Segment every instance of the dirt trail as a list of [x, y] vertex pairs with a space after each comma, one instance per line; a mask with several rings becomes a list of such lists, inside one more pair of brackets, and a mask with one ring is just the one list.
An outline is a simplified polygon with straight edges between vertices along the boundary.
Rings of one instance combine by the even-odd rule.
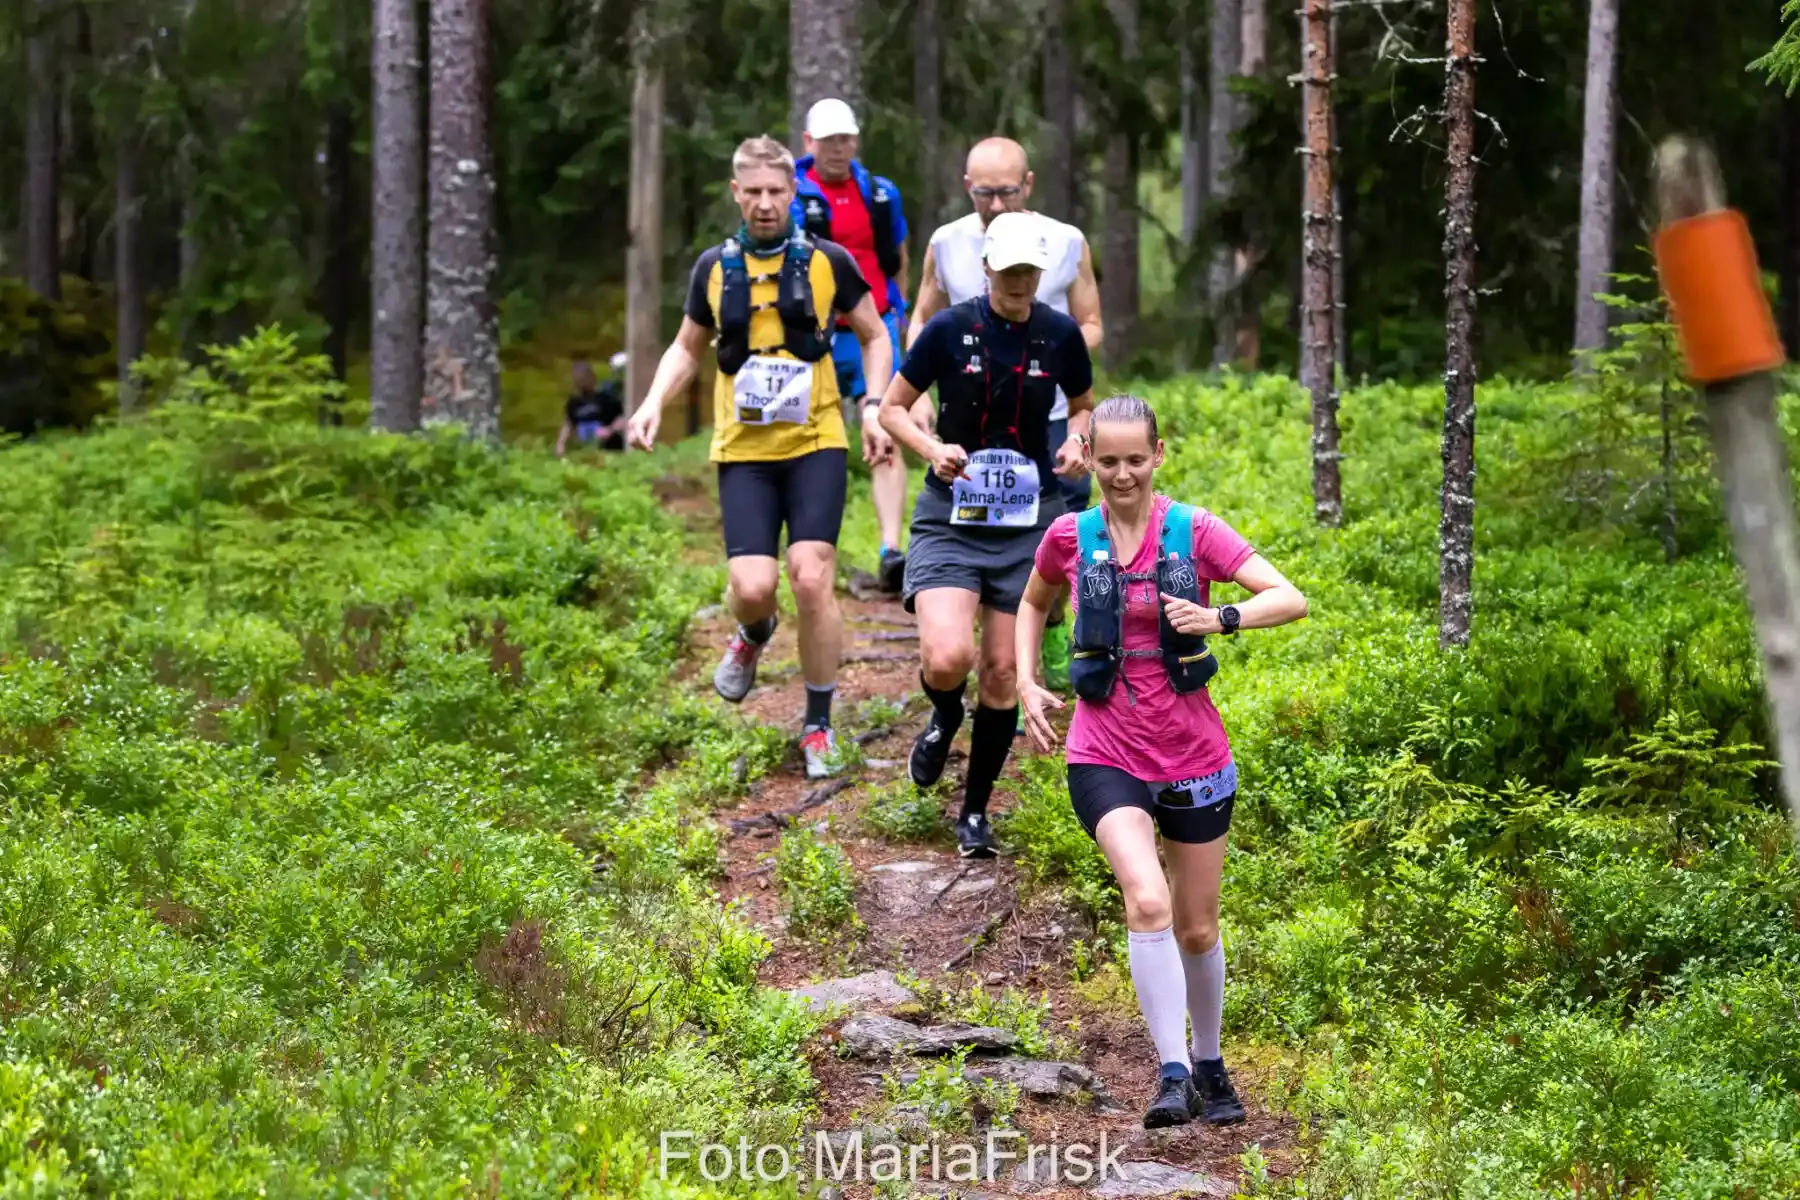
[[[1123, 1159], [1156, 1161], [1207, 1177], [1193, 1194], [1229, 1194], [1242, 1174], [1239, 1155], [1258, 1143], [1274, 1176], [1296, 1170], [1293, 1121], [1263, 1108], [1258, 1070], [1234, 1063], [1234, 1075], [1251, 1118], [1243, 1125], [1146, 1132], [1140, 1111], [1154, 1090], [1157, 1057], [1129, 996], [1103, 1010], [1078, 995], [1072, 980], [1071, 940], [1086, 935], [1085, 923], [1042, 887], [1033, 892], [1010, 857], [964, 864], [949, 835], [966, 757], [968, 722], [959, 734], [947, 773], [941, 837], [929, 842], [896, 841], [873, 835], [857, 818], [872, 788], [907, 781], [905, 758], [927, 712], [918, 684], [916, 624], [898, 602], [877, 596], [865, 574], [852, 595], [839, 593], [846, 621], [845, 664], [840, 670], [834, 720], [841, 739], [856, 739], [864, 761], [846, 773], [846, 786], [789, 819], [810, 824], [848, 853], [857, 871], [856, 908], [867, 929], [851, 953], [789, 937], [773, 863], [782, 814], [822, 795], [805, 777], [796, 752], [740, 802], [717, 815], [728, 832], [721, 898], [742, 903], [743, 918], [766, 934], [775, 948], [759, 972], [765, 986], [786, 989], [877, 970], [906, 973], [963, 991], [979, 984], [995, 995], [1007, 987], [1050, 999], [1046, 1031], [1078, 1049], [1071, 1058], [1091, 1070], [1119, 1107], [1099, 1113], [1084, 1099], [1021, 1097], [1011, 1122], [1033, 1143], [1095, 1141], [1104, 1130], [1111, 1146], [1126, 1145]], [[863, 1059], [840, 1054], [841, 1019], [829, 1026], [809, 1057], [821, 1090], [817, 1130], [848, 1130], [884, 1121], [882, 1074], [918, 1069], [902, 1060]], [[763, 661], [757, 687], [740, 706], [744, 716], [798, 734], [804, 703], [792, 616], [785, 617]], [[958, 1194], [1054, 1197], [1181, 1194], [1177, 1188], [1147, 1179], [1122, 1191], [1055, 1187], [1012, 1179], [1009, 1165], [989, 1184], [955, 1185]], [[695, 624], [683, 673], [692, 687], [710, 692], [711, 672], [733, 626], [722, 611], [708, 610]], [[1013, 807], [1018, 770], [1011, 761], [991, 804], [996, 815]], [[897, 1016], [926, 1021], [916, 1005], [900, 1006]], [[905, 706], [896, 720], [887, 704], [863, 707], [875, 699]], [[943, 1194], [951, 1188], [915, 1186], [915, 1194]], [[845, 1189], [850, 1197], [870, 1194], [866, 1185]]]

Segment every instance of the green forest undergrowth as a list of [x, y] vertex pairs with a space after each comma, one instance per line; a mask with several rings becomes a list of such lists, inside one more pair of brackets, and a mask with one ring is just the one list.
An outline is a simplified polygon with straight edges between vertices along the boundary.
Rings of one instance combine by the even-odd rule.
[[[1800, 1197], [1800, 874], [1765, 752], [1763, 702], [1750, 625], [1691, 404], [1678, 413], [1666, 472], [1657, 421], [1612, 377], [1602, 389], [1491, 384], [1481, 390], [1475, 640], [1467, 652], [1440, 653], [1436, 625], [1440, 391], [1386, 387], [1351, 392], [1343, 400], [1346, 520], [1339, 532], [1312, 525], [1306, 397], [1285, 379], [1170, 385], [1152, 391], [1170, 443], [1160, 489], [1218, 511], [1308, 594], [1312, 616], [1292, 628], [1219, 640], [1222, 669], [1213, 686], [1240, 764], [1241, 788], [1224, 886], [1228, 1034], [1286, 1048], [1274, 1098], [1300, 1116], [1309, 1170], [1271, 1193], [1337, 1197]], [[1094, 919], [1098, 936], [1079, 956], [1096, 995], [1122, 997], [1123, 926], [1110, 873], [1070, 811], [1058, 762], [1033, 760], [1018, 811], [1002, 828], [1037, 876], [1065, 889]], [[1663, 479], [1673, 504], [1676, 557], [1666, 556]]]
[[[321, 370], [267, 334], [218, 358], [208, 375], [165, 379], [162, 406], [121, 426], [0, 447], [0, 1195], [698, 1194], [656, 1178], [655, 1131], [785, 1142], [804, 1120], [815, 1089], [800, 1052], [813, 1020], [753, 980], [766, 944], [715, 900], [720, 832], [707, 816], [791, 753], [782, 733], [748, 725], [670, 682], [691, 613], [718, 600], [723, 570], [683, 560], [683, 532], [649, 487], [672, 463], [699, 470], [700, 447], [594, 466], [467, 445], [451, 432], [399, 439], [314, 424]], [[1653, 413], [1616, 392], [1493, 383], [1482, 390], [1475, 645], [1447, 656], [1435, 644], [1439, 391], [1382, 386], [1344, 397], [1346, 527], [1312, 525], [1305, 397], [1282, 379], [1153, 388], [1171, 445], [1163, 490], [1217, 510], [1308, 593], [1313, 615], [1299, 627], [1227, 641], [1215, 687], [1244, 776], [1224, 894], [1232, 1051], [1278, 1047], [1272, 1098], [1299, 1115], [1309, 1164], [1300, 1179], [1246, 1188], [1312, 1196], [1800, 1196], [1800, 871], [1774, 796], [1751, 633], [1696, 430], [1684, 418], [1665, 471]], [[1093, 994], [1118, 996], [1118, 895], [1071, 814], [1055, 760], [1029, 759], [1019, 806], [1002, 828], [1030, 871], [1093, 918], [1076, 960]], [[859, 498], [850, 541], [871, 535]]]

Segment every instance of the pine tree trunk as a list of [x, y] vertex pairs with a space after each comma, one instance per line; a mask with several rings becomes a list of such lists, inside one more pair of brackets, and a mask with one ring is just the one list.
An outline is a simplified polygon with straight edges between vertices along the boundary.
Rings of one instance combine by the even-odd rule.
[[374, 21], [370, 363], [371, 428], [402, 433], [418, 428], [423, 384], [422, 322], [423, 318], [423, 162], [419, 27], [414, 0], [375, 0]]
[[665, 167], [663, 137], [665, 101], [664, 77], [653, 13], [641, 8], [633, 46], [631, 174], [628, 202], [627, 291], [627, 365], [626, 390], [628, 411], [635, 411], [650, 387], [661, 351], [660, 322], [662, 247], [662, 186]]
[[137, 387], [131, 375], [131, 365], [143, 354], [145, 346], [145, 306], [139, 242], [141, 200], [139, 196], [137, 130], [128, 126], [117, 136], [115, 170], [114, 247], [114, 283], [116, 303], [115, 345], [118, 363], [119, 411], [128, 413], [137, 407]]
[[[1332, 224], [1333, 310], [1334, 365], [1340, 379], [1349, 380], [1345, 246], [1345, 228], [1348, 216], [1338, 163], [1341, 161], [1334, 91], [1329, 113], [1333, 162]], [[1338, 46], [1338, 9], [1333, 5], [1330, 17], [1329, 40], [1330, 59], [1334, 75]]]
[[1619, 8], [1619, 0], [1590, 0], [1585, 93], [1576, 315], [1574, 346], [1579, 366], [1581, 352], [1603, 349], [1607, 338], [1608, 310], [1594, 295], [1611, 290], [1612, 249]]
[[[1233, 286], [1238, 295], [1236, 306], [1237, 321], [1233, 352], [1233, 360], [1248, 371], [1260, 367], [1261, 317], [1256, 271], [1261, 258], [1264, 238], [1260, 219], [1261, 205], [1245, 205], [1241, 239], [1235, 250], [1233, 262]], [[1259, 77], [1265, 68], [1267, 53], [1267, 0], [1240, 0], [1242, 37], [1240, 51], [1241, 74], [1247, 78]], [[1240, 131], [1247, 122], [1249, 113], [1241, 101], [1235, 117]]]
[[1778, 274], [1779, 326], [1788, 357], [1792, 360], [1800, 360], [1800, 96], [1783, 97], [1781, 112], [1781, 158], [1782, 178], [1780, 200], [1782, 238], [1777, 267]]
[[1331, 0], [1305, 0], [1303, 50], [1303, 104], [1305, 115], [1305, 198], [1303, 231], [1304, 309], [1301, 349], [1301, 377], [1311, 399], [1312, 423], [1313, 488], [1316, 520], [1331, 528], [1341, 524], [1342, 510], [1335, 362], [1334, 233], [1335, 228], [1331, 110], [1334, 65], [1330, 45]]
[[[1209, 34], [1209, 200], [1215, 221], [1230, 200], [1240, 153], [1236, 144], [1238, 100], [1229, 93], [1230, 78], [1237, 73], [1241, 60], [1241, 0], [1213, 0]], [[1222, 240], [1215, 248], [1209, 269], [1207, 305], [1214, 332], [1213, 366], [1227, 364], [1235, 350], [1236, 324], [1234, 281], [1235, 258], [1233, 248]]]
[[919, 194], [909, 221], [914, 243], [912, 262], [921, 263], [930, 238], [941, 218], [944, 202], [944, 181], [949, 168], [941, 156], [942, 117], [941, 108], [941, 33], [939, 21], [938, 0], [919, 0], [913, 31], [914, 41], [913, 82], [914, 106], [920, 121]]
[[427, 240], [426, 327], [424, 358], [428, 410], [426, 417], [464, 422], [472, 439], [499, 440], [499, 374], [497, 312], [491, 292], [495, 263], [493, 244], [493, 174], [489, 127], [490, 49], [487, 0], [433, 0], [430, 25], [429, 150], [430, 207]]
[[1445, 105], [1448, 170], [1444, 248], [1446, 263], [1446, 401], [1442, 443], [1443, 480], [1440, 531], [1440, 647], [1466, 646], [1470, 640], [1474, 522], [1476, 366], [1473, 340], [1477, 298], [1475, 286], [1475, 170], [1474, 147], [1475, 0], [1449, 0]]
[[[1103, 357], [1109, 370], [1120, 371], [1130, 359], [1139, 311], [1140, 212], [1138, 202], [1138, 134], [1128, 121], [1115, 117], [1106, 150], [1107, 202], [1102, 251], [1101, 304], [1107, 323]], [[1108, 0], [1108, 7], [1118, 31], [1123, 61], [1131, 68], [1139, 57], [1139, 0]]]
[[[1203, 273], [1195, 269], [1208, 192], [1208, 146], [1205, 97], [1191, 33], [1183, 41], [1179, 57], [1181, 162], [1180, 171], [1181, 220], [1180, 236], [1186, 270], [1190, 273], [1180, 289], [1198, 310], [1203, 305], [1205, 290]], [[1178, 347], [1177, 369], [1188, 370], [1191, 346], [1185, 337]]]
[[790, 101], [791, 143], [797, 154], [803, 145], [804, 121], [809, 108], [820, 99], [835, 98], [845, 101], [857, 114], [860, 123], [868, 118], [861, 105], [860, 52], [856, 19], [858, 0], [792, 0], [790, 7]]
[[324, 172], [324, 266], [319, 309], [327, 325], [324, 348], [338, 380], [346, 379], [349, 332], [358, 278], [358, 256], [354, 233], [353, 145], [354, 123], [347, 102], [334, 103], [327, 119]]
[[25, 135], [24, 258], [26, 284], [37, 294], [51, 301], [61, 299], [59, 151], [60, 68], [58, 23], [53, 17], [53, 0], [39, 0], [35, 7], [33, 32], [27, 40], [27, 102]]
[[[67, 148], [63, 157], [69, 171], [60, 190], [71, 211], [70, 252], [74, 261], [63, 264], [78, 279], [100, 282], [99, 267], [104, 255], [101, 245], [104, 223], [100, 199], [102, 151], [97, 141], [95, 110], [89, 90], [79, 85], [64, 88], [65, 105], [62, 126], [66, 133]], [[90, 79], [96, 71], [92, 23], [89, 6], [81, 5], [73, 8], [73, 34], [70, 59], [64, 66], [69, 79]]]
[[1065, 30], [1066, 0], [1045, 0], [1042, 60], [1046, 151], [1036, 178], [1032, 208], [1060, 220], [1076, 224], [1075, 161], [1077, 139], [1075, 82]]
[[1180, 236], [1184, 245], [1191, 248], [1199, 237], [1208, 193], [1208, 141], [1206, 97], [1201, 85], [1194, 47], [1185, 43], [1180, 52], [1180, 118], [1181, 164], [1180, 170], [1181, 214]]

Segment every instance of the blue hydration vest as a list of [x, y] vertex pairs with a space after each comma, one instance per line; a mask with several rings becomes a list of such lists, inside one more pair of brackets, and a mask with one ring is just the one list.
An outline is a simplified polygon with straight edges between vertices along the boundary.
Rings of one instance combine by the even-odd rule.
[[[889, 179], [870, 174], [860, 161], [853, 159], [850, 170], [870, 219], [874, 236], [877, 261], [887, 279], [889, 308], [903, 308], [896, 279], [900, 265], [900, 249], [907, 235], [900, 191]], [[790, 210], [795, 220], [813, 237], [832, 240], [829, 204], [822, 191], [809, 175], [813, 165], [813, 156], [807, 154], [796, 163], [796, 196]]]
[[[1122, 622], [1129, 585], [1153, 580], [1160, 592], [1196, 603], [1200, 602], [1200, 582], [1192, 560], [1194, 507], [1172, 501], [1163, 519], [1160, 554], [1153, 572], [1129, 573], [1113, 554], [1102, 508], [1097, 506], [1078, 514], [1078, 572], [1073, 590], [1076, 609], [1070, 677], [1076, 695], [1091, 702], [1107, 700], [1126, 656], [1160, 657], [1174, 691], [1184, 695], [1204, 688], [1219, 668], [1202, 635], [1181, 634], [1171, 626], [1159, 600], [1160, 649], [1156, 650], [1126, 650], [1122, 648]], [[1128, 698], [1135, 705], [1135, 696], [1126, 682]]]

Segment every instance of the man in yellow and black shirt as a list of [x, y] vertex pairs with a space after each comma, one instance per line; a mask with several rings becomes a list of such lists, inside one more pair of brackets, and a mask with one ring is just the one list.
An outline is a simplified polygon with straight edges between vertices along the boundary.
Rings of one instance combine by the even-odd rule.
[[[791, 220], [795, 178], [793, 157], [777, 142], [761, 136], [744, 141], [733, 156], [732, 192], [744, 218], [736, 235], [701, 255], [694, 268], [681, 326], [628, 429], [629, 443], [652, 448], [666, 397], [686, 390], [711, 342], [719, 361], [711, 458], [717, 465], [730, 582], [726, 603], [740, 626], [714, 676], [715, 688], [726, 700], [741, 701], [753, 687], [758, 659], [775, 631], [781, 532], [786, 526], [788, 579], [799, 611], [800, 657], [808, 695], [802, 745], [810, 778], [833, 774], [837, 748], [829, 717], [842, 641], [842, 621], [835, 597], [836, 546], [845, 506], [848, 448], [831, 348], [834, 316], [844, 314], [862, 345], [869, 395], [884, 393], [892, 370], [891, 342], [862, 275], [850, 253], [831, 241], [809, 239]], [[881, 463], [896, 452], [877, 422], [865, 421], [862, 434], [864, 459]]]

